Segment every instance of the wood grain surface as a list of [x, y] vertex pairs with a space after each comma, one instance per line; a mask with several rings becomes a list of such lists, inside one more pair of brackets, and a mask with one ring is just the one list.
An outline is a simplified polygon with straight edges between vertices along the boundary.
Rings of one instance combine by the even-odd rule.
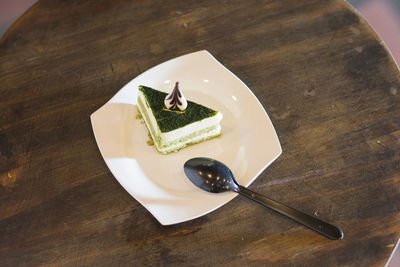
[[[0, 266], [260, 266], [383, 266], [388, 259], [400, 234], [400, 140], [400, 74], [391, 57], [377, 36], [360, 16], [344, 1], [334, 0], [169, 1], [153, 0], [124, 1], [120, 0], [82, 1], [40, 0], [17, 21], [0, 41]], [[207, 50], [249, 86], [268, 112], [280, 138], [284, 153], [249, 188], [320, 217], [344, 228], [344, 240], [332, 241], [243, 198], [237, 198], [210, 214], [191, 221], [171, 226], [162, 226], [134, 199], [119, 184], [106, 167], [97, 148], [88, 117], [128, 82], [142, 72], [168, 59], [203, 49]]]

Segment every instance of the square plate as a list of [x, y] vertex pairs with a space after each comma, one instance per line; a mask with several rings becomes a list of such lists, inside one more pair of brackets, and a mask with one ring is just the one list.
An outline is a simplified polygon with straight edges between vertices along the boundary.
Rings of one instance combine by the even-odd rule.
[[[265, 110], [250, 89], [237, 77], [220, 63], [207, 51], [200, 51], [172, 59], [154, 67], [141, 74], [127, 84], [103, 106], [91, 115], [91, 122], [98, 147], [109, 169], [124, 189], [138, 201], [163, 225], [175, 224], [196, 218], [215, 210], [234, 198], [238, 194], [231, 192], [216, 194], [205, 192], [193, 185], [184, 173], [183, 166], [186, 161], [195, 157], [208, 157], [216, 159], [229, 166], [240, 184], [247, 186], [252, 183], [261, 172], [281, 154], [281, 147], [275, 130]], [[142, 120], [137, 119], [137, 94], [139, 85], [149, 86], [167, 92], [171, 92], [176, 81], [180, 81], [180, 88], [187, 99], [220, 111], [224, 116], [221, 123], [222, 131], [221, 136], [183, 149], [177, 152], [165, 155], [159, 154], [154, 147], [147, 145], [148, 133]]]

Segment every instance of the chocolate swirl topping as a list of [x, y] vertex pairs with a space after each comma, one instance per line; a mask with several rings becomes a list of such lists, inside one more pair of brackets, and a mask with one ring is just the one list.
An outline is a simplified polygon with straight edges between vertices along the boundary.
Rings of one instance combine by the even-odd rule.
[[164, 103], [167, 109], [177, 111], [181, 111], [185, 110], [187, 106], [187, 102], [185, 98], [180, 90], [178, 86], [180, 82], [176, 82], [175, 86], [172, 92], [165, 97]]

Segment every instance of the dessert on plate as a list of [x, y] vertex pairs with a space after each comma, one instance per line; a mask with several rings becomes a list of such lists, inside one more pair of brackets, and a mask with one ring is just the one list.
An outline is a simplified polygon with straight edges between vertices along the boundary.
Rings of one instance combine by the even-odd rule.
[[179, 88], [179, 84], [177, 81], [173, 90], [170, 94], [142, 85], [138, 88], [138, 108], [147, 127], [156, 149], [160, 153], [165, 154], [176, 151], [188, 146], [221, 135], [221, 129], [220, 122], [222, 118], [222, 114], [218, 111], [209, 108], [191, 101], [187, 101]]

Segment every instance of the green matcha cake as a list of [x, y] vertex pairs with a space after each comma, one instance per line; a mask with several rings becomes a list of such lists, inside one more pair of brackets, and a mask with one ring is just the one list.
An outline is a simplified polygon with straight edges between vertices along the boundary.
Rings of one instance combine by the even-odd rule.
[[220, 112], [190, 101], [186, 101], [178, 87], [178, 81], [174, 89], [170, 94], [145, 86], [139, 86], [138, 95], [138, 108], [150, 133], [151, 137], [158, 152], [165, 154], [179, 150], [189, 145], [197, 143], [220, 135], [221, 131], [220, 122], [223, 116]]

